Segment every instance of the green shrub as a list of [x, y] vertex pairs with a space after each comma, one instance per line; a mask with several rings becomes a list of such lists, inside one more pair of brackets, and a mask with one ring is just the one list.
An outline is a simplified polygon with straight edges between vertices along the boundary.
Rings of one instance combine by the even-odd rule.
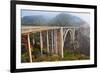
[[21, 61], [22, 63], [29, 62], [29, 56], [27, 52], [23, 53], [21, 55]]
[[61, 58], [59, 55], [55, 54], [54, 53], [51, 57], [51, 61], [59, 61]]
[[78, 60], [89, 59], [89, 57], [80, 53], [81, 52], [76, 52], [68, 50], [65, 50], [64, 53], [64, 58], [61, 60]]

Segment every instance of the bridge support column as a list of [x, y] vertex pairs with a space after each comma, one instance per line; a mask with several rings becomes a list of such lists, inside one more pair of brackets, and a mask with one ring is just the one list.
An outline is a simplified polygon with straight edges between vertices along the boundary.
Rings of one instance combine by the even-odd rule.
[[33, 39], [32, 43], [33, 41], [33, 49], [34, 47], [35, 42], [34, 38], [34, 34], [33, 37], [32, 41]]
[[47, 52], [49, 53], [50, 52], [49, 47], [49, 42], [48, 33], [48, 29], [47, 31]]
[[73, 31], [72, 38], [74, 50], [76, 49], [75, 44], [74, 46], [75, 42], [75, 28], [73, 28]]
[[40, 30], [40, 42], [41, 54], [43, 54], [42, 50], [43, 48], [43, 43], [42, 32]]
[[72, 31], [70, 32], [71, 34], [71, 41], [74, 42], [75, 38], [75, 29], [74, 28], [70, 30]]
[[55, 50], [56, 55], [58, 53], [57, 44], [57, 30], [55, 28], [54, 33], [54, 44], [55, 48], [54, 46]]
[[63, 40], [63, 28], [61, 28], [60, 31], [61, 39], [60, 37], [61, 45], [61, 57], [63, 58], [64, 57], [63, 48], [63, 43], [64, 45]]
[[32, 53], [30, 45], [30, 37], [28, 33], [27, 37], [28, 35], [28, 45], [29, 55], [30, 61], [32, 64]]
[[73, 28], [73, 43], [75, 39], [75, 28]]
[[52, 50], [52, 53], [54, 53], [54, 39], [53, 30], [50, 31], [52, 31], [51, 34], [52, 43], [51, 44], [52, 48], [51, 46]]

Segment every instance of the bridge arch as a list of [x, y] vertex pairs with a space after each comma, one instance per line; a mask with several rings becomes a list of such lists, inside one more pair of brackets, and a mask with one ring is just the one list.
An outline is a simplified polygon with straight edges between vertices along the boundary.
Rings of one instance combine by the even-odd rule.
[[75, 30], [73, 29], [69, 29], [65, 30], [65, 33], [63, 35], [63, 44], [64, 42], [63, 47], [64, 48], [65, 41], [68, 34], [68, 32], [71, 40], [70, 42], [73, 43], [74, 42], [75, 34]]

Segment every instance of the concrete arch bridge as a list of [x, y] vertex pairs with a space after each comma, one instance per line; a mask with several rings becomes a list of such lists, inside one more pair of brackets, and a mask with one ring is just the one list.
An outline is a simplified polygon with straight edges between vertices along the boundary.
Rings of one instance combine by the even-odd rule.
[[[79, 30], [79, 27], [67, 27], [53, 26], [22, 26], [21, 30], [21, 34], [24, 35], [28, 36], [27, 37], [27, 39], [28, 45], [27, 43], [28, 47], [30, 60], [31, 63], [32, 61], [32, 54], [31, 49], [32, 51], [30, 44], [30, 34], [33, 33], [39, 33], [39, 38], [40, 46], [41, 50], [40, 48], [41, 54], [43, 53], [43, 49], [45, 45], [44, 46], [44, 42], [46, 42], [46, 48], [48, 53], [52, 52], [52, 53], [56, 54], [60, 54], [63, 59], [64, 55], [64, 44], [68, 33], [70, 33], [71, 42], [70, 40], [69, 42], [73, 43], [77, 42], [75, 40], [75, 32], [78, 28]], [[33, 36], [33, 44], [35, 39]], [[75, 50], [76, 48], [76, 46], [72, 46], [74, 47]], [[45, 36], [45, 40], [44, 39]], [[45, 32], [45, 35], [44, 34]]]

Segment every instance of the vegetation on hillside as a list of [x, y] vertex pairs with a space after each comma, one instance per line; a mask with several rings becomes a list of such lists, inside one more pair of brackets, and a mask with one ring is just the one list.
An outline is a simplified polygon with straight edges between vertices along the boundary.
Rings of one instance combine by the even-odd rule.
[[[66, 61], [79, 60], [85, 60], [89, 59], [89, 56], [87, 56], [78, 52], [76, 52], [69, 50], [65, 50], [64, 53], [64, 58], [61, 58], [61, 56], [57, 54], [47, 53], [45, 49], [43, 50], [43, 54], [41, 54], [40, 50], [38, 48], [34, 48], [33, 50], [32, 48], [32, 61], [35, 62], [42, 62], [46, 61], [44, 62], [51, 61]], [[21, 60], [22, 58], [22, 63], [25, 62], [23, 63], [28, 62], [29, 62], [29, 57], [28, 53], [23, 53], [22, 56]]]

